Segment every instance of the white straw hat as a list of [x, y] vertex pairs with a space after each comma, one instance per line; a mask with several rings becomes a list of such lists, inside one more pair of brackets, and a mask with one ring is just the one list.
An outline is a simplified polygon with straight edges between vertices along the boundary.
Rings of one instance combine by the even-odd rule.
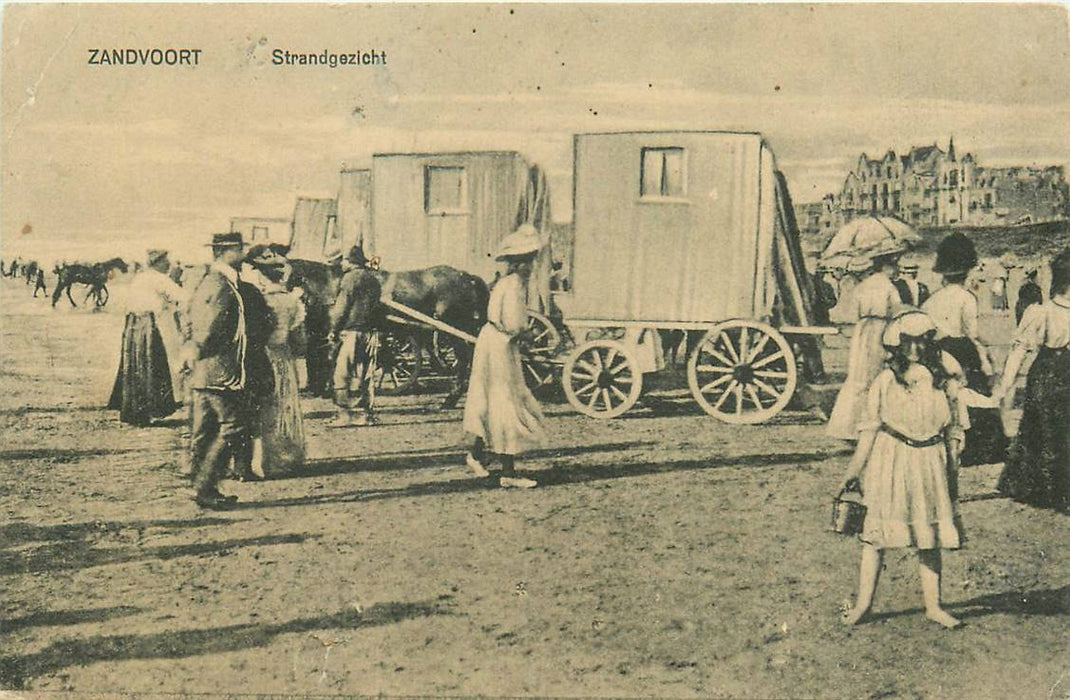
[[540, 250], [546, 244], [535, 228], [529, 224], [524, 224], [515, 231], [504, 238], [501, 242], [495, 260], [503, 260], [508, 258], [524, 256]]

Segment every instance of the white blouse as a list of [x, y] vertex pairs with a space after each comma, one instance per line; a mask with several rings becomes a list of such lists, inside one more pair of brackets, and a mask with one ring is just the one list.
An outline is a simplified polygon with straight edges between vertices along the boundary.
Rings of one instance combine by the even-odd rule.
[[1030, 305], [1024, 313], [1015, 338], [1015, 344], [1034, 349], [1042, 346], [1056, 349], [1070, 347], [1070, 306], [1067, 302], [1053, 299], [1041, 304]]
[[976, 296], [959, 284], [950, 284], [933, 293], [921, 308], [933, 321], [940, 337], [961, 338], [959, 337], [978, 338], [978, 304]]
[[183, 289], [166, 275], [152, 268], [148, 268], [135, 275], [127, 289], [126, 309], [128, 313], [140, 313], [153, 312], [157, 314], [164, 314], [172, 312], [178, 308], [185, 300], [186, 295]]

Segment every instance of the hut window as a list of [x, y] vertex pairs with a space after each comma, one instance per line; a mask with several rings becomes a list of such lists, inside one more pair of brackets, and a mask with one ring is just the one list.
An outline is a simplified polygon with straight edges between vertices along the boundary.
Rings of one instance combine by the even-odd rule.
[[255, 241], [268, 240], [269, 236], [267, 227], [257, 226], [252, 227], [252, 240]]
[[683, 148], [676, 147], [662, 148], [644, 147], [641, 152], [640, 194], [642, 198], [681, 197], [686, 194], [685, 179], [685, 156]]
[[425, 170], [425, 210], [427, 214], [446, 214], [465, 213], [467, 209], [467, 181], [465, 168], [461, 167], [433, 166], [427, 166]]

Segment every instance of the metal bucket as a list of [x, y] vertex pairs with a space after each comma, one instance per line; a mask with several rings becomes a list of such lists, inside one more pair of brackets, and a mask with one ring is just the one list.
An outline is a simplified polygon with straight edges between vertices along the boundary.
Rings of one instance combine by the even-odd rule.
[[848, 489], [844, 487], [833, 501], [831, 520], [831, 530], [839, 534], [848, 535], [857, 535], [862, 532], [866, 513], [866, 506], [860, 501], [862, 493], [858, 492], [856, 498], [845, 498], [849, 493]]

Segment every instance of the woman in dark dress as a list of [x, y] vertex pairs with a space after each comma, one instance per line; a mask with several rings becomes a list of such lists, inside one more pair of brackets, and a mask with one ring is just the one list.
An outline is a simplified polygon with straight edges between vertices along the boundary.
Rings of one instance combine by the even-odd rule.
[[1028, 372], [1024, 406], [1017, 436], [1011, 447], [998, 486], [1001, 492], [1019, 501], [1064, 512], [1070, 510], [1070, 249], [1066, 249], [1053, 261], [1051, 294], [1048, 303], [1030, 305], [1024, 313], [997, 392], [1007, 402], [1012, 400], [1015, 381], [1027, 353], [1036, 349], [1036, 358]]

